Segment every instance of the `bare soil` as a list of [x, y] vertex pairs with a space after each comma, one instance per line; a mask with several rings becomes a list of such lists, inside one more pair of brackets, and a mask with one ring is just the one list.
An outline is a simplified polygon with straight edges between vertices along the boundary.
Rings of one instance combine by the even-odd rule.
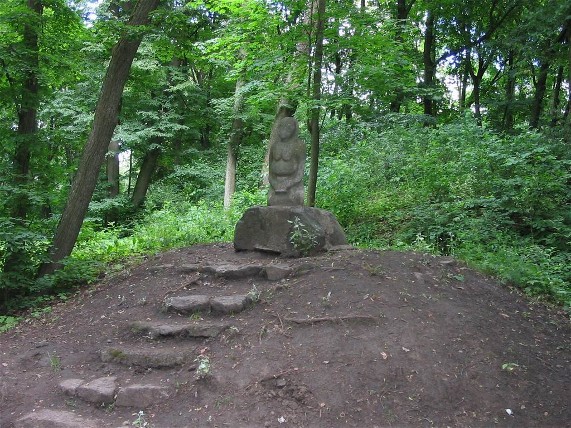
[[[462, 426], [571, 427], [571, 329], [568, 316], [561, 309], [547, 307], [452, 259], [421, 254], [345, 249], [309, 258], [285, 259], [265, 254], [234, 251], [229, 243], [189, 247], [161, 254], [91, 286], [39, 318], [23, 323], [0, 337], [0, 428], [10, 427], [22, 416], [42, 409], [65, 410], [97, 422], [100, 427], [134, 426], [139, 410], [144, 412], [138, 423], [156, 427], [301, 427]], [[146, 407], [98, 406], [64, 394], [58, 383], [71, 378], [90, 380], [115, 375], [120, 386], [145, 383], [169, 387], [170, 397]], [[260, 299], [241, 313], [222, 315], [212, 313], [180, 315], [162, 311], [165, 297], [190, 295], [227, 296], [260, 291]], [[129, 327], [133, 321], [189, 322], [214, 321], [233, 325], [213, 338], [160, 338], [139, 335]], [[195, 356], [171, 368], [155, 368], [101, 361], [101, 351], [111, 346], [159, 349]], [[287, 265], [293, 272], [286, 278], [273, 282], [257, 274], [230, 280], [202, 270], [193, 273], [187, 265], [261, 264]], [[208, 373], [198, 378], [196, 356], [208, 357]]]

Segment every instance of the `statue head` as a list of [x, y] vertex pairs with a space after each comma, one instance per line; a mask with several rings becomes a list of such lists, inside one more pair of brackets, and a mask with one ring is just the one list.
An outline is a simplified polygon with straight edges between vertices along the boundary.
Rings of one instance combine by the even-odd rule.
[[278, 128], [278, 134], [281, 140], [287, 140], [297, 136], [298, 132], [298, 123], [296, 119], [292, 117], [284, 117], [279, 121]]

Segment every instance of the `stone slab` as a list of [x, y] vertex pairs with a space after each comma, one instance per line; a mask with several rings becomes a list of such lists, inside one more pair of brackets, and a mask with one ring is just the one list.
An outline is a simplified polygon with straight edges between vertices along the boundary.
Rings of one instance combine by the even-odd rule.
[[236, 313], [243, 311], [252, 301], [248, 295], [233, 295], [231, 296], [225, 296], [213, 297], [211, 300], [211, 305], [212, 311], [223, 314]]
[[302, 256], [298, 248], [295, 248], [290, 239], [293, 231], [293, 222], [297, 219], [314, 237], [314, 243], [308, 255], [319, 253], [341, 245], [346, 245], [347, 241], [343, 230], [332, 213], [328, 211], [311, 207], [297, 206], [256, 206], [247, 210], [237, 224], [235, 230], [234, 247], [237, 251], [250, 250], [278, 253], [287, 256]]
[[59, 383], [60, 388], [66, 395], [75, 396], [77, 393], [77, 389], [82, 385], [86, 382], [85, 381], [81, 379], [67, 379]]
[[58, 410], [43, 409], [29, 413], [14, 422], [13, 427], [16, 428], [79, 428], [100, 428], [101, 424], [96, 421], [80, 416], [68, 411]]
[[153, 339], [164, 337], [181, 337], [200, 338], [215, 337], [224, 330], [229, 327], [229, 324], [205, 321], [199, 321], [191, 323], [173, 324], [166, 322], [154, 321], [137, 321], [130, 324], [132, 331], [143, 334], [147, 334]]
[[181, 365], [188, 361], [192, 357], [194, 349], [190, 350], [177, 348], [176, 347], [164, 349], [151, 348], [111, 347], [101, 351], [101, 360], [104, 362], [112, 362], [130, 366], [138, 366], [146, 368], [167, 368]]
[[264, 273], [267, 279], [271, 281], [277, 281], [283, 279], [292, 274], [293, 270], [287, 265], [279, 264], [272, 265], [268, 265], [264, 267]]
[[225, 264], [220, 265], [213, 265], [205, 266], [200, 270], [205, 273], [211, 273], [219, 277], [230, 279], [237, 279], [244, 278], [255, 277], [260, 275], [264, 267], [263, 265], [251, 264], [241, 265]]
[[76, 395], [85, 401], [97, 404], [112, 403], [115, 397], [115, 393], [117, 389], [116, 381], [116, 377], [102, 377], [80, 385], [76, 390]]
[[165, 386], [146, 384], [135, 384], [124, 388], [120, 388], [117, 394], [117, 398], [115, 404], [118, 406], [131, 407], [135, 407], [138, 409], [144, 409], [164, 400], [169, 398], [169, 388]]
[[169, 297], [165, 299], [164, 306], [167, 312], [174, 312], [189, 315], [196, 312], [210, 311], [210, 297], [205, 295], [188, 295], [190, 296]]

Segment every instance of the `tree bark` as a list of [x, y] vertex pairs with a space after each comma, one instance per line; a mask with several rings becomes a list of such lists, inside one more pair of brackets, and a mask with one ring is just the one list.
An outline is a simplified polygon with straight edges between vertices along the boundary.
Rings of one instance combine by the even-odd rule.
[[119, 140], [112, 140], [109, 144], [107, 156], [107, 163], [106, 168], [108, 188], [108, 196], [111, 198], [116, 198], [119, 194], [119, 180], [120, 176], [119, 165]]
[[[23, 31], [23, 44], [26, 50], [26, 66], [20, 102], [17, 107], [18, 123], [17, 132], [19, 137], [17, 141], [13, 159], [14, 180], [17, 187], [23, 186], [28, 182], [31, 154], [31, 148], [34, 142], [34, 137], [38, 129], [37, 118], [37, 111], [39, 104], [39, 81], [38, 77], [39, 69], [39, 52], [38, 37], [39, 21], [43, 13], [43, 5], [41, 0], [27, 0], [27, 7], [34, 12], [36, 20], [26, 22]], [[12, 217], [19, 219], [26, 219], [29, 203], [26, 192], [22, 189], [15, 198], [11, 212]]]
[[556, 126], [560, 118], [561, 89], [563, 80], [564, 70], [564, 66], [559, 66], [554, 86], [553, 93], [551, 109], [551, 119], [550, 126], [552, 127]]
[[137, 178], [134, 188], [132, 198], [132, 202], [135, 208], [140, 208], [144, 201], [154, 173], [156, 169], [161, 152], [160, 145], [161, 141], [157, 141], [152, 142], [154, 147], [145, 154]]
[[503, 129], [508, 132], [512, 130], [514, 125], [513, 105], [515, 98], [515, 94], [516, 82], [514, 70], [514, 51], [510, 50], [508, 54], [507, 63], [507, 73], [506, 88], [505, 92], [506, 100], [503, 117]]
[[310, 169], [307, 196], [307, 204], [312, 207], [315, 206], [317, 178], [318, 174], [320, 135], [320, 126], [319, 121], [321, 108], [320, 107], [322, 80], [322, 71], [324, 35], [325, 15], [325, 0], [318, 0], [316, 31], [315, 35], [316, 39], [313, 66], [313, 73], [312, 96], [313, 105], [311, 111], [310, 121], [311, 143]]
[[[131, 65], [142, 39], [141, 32], [133, 34], [126, 33], [122, 35], [112, 51], [111, 59], [105, 76], [96, 109], [91, 132], [81, 158], [79, 166], [71, 187], [67, 202], [55, 234], [49, 256], [50, 261], [40, 267], [39, 276], [51, 273], [61, 267], [60, 261], [71, 253], [76, 241], [96, 185], [99, 171], [104, 160], [107, 149], [117, 123], [122, 93], [130, 71]], [[158, 7], [160, 0], [138, 0], [127, 26], [134, 27], [144, 25], [149, 22], [149, 14]]]
[[566, 20], [566, 32], [565, 36], [567, 43], [567, 58], [568, 62], [567, 66], [568, 98], [567, 104], [564, 116], [564, 133], [563, 131], [564, 138], [567, 144], [571, 144], [571, 112], [570, 114], [571, 106], [571, 19]]
[[535, 85], [535, 91], [534, 98], [531, 111], [530, 122], [530, 129], [539, 129], [539, 122], [542, 110], [543, 100], [545, 95], [546, 89], [546, 84], [548, 75], [549, 67], [549, 61], [545, 61], [541, 63], [540, 72], [537, 81]]
[[474, 69], [470, 58], [467, 58], [468, 71], [472, 80], [473, 87], [474, 105], [474, 110], [475, 116], [478, 126], [482, 126], [481, 101], [480, 102], [481, 88], [481, 82], [486, 70], [489, 66], [489, 62], [486, 63], [485, 59], [482, 56], [478, 55], [478, 68], [477, 73]]
[[[435, 42], [434, 25], [434, 19], [433, 12], [427, 10], [426, 27], [424, 38], [423, 58], [424, 70], [424, 89], [427, 91], [433, 90], [436, 65], [434, 57]], [[434, 106], [433, 95], [427, 92], [423, 97], [423, 102], [424, 114], [428, 116], [435, 116], [435, 111]]]
[[236, 150], [242, 141], [244, 123], [240, 117], [243, 107], [244, 98], [242, 89], [244, 84], [243, 80], [240, 78], [236, 83], [234, 104], [233, 107], [233, 113], [234, 117], [232, 122], [230, 138], [227, 147], [227, 158], [224, 193], [224, 209], [228, 210], [230, 207], [233, 195], [235, 191], [236, 179], [236, 165], [237, 161], [236, 156]]
[[[403, 44], [403, 38], [402, 34], [410, 11], [412, 7], [416, 0], [412, 0], [407, 4], [406, 0], [397, 0], [396, 19], [397, 20], [396, 27], [395, 41], [399, 44]], [[399, 113], [402, 103], [404, 100], [404, 92], [402, 87], [397, 87], [395, 90], [395, 98], [391, 101], [390, 106], [390, 111], [394, 113]]]

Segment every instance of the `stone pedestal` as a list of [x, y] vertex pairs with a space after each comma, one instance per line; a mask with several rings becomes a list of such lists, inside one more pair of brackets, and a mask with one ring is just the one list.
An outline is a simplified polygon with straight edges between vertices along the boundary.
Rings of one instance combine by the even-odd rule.
[[[286, 256], [294, 256], [309, 255], [328, 250], [335, 246], [348, 244], [344, 232], [333, 214], [325, 210], [301, 206], [256, 206], [247, 210], [237, 224], [235, 229], [234, 246], [236, 250], [253, 250], [277, 253]], [[292, 237], [295, 221], [308, 233], [301, 233], [307, 237], [305, 244], [309, 241], [309, 248], [300, 249], [300, 245], [293, 246]]]

